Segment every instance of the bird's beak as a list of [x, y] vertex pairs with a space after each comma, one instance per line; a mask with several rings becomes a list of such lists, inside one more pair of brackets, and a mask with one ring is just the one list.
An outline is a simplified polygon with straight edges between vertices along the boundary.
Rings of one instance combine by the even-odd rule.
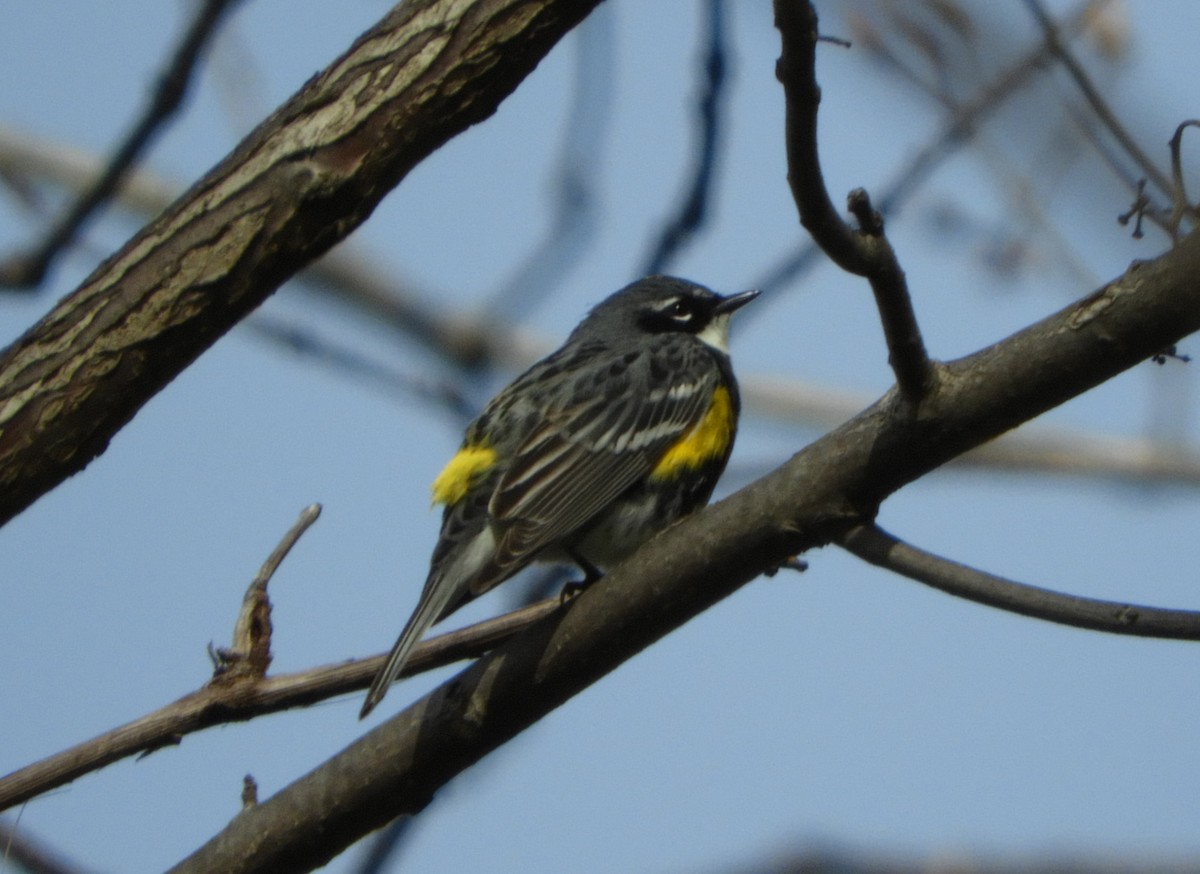
[[761, 294], [761, 290], [748, 290], [724, 297], [716, 306], [714, 312], [717, 314], [728, 314], [733, 312], [752, 301]]

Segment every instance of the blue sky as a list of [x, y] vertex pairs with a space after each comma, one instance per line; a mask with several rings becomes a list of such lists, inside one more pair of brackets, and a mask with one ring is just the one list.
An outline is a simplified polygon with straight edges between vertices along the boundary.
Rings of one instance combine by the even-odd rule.
[[[947, 597], [828, 549], [809, 555], [810, 571], [757, 581], [645, 652], [446, 788], [420, 821], [404, 860], [415, 871], [712, 871], [827, 842], [873, 851], [1018, 857], [1070, 853], [1199, 854], [1196, 726], [1200, 721], [1200, 678], [1193, 644], [1116, 638], [1036, 622]], [[149, 403], [97, 461], [0, 530], [0, 774], [164, 705], [208, 678], [207, 642], [227, 643], [246, 583], [302, 507], [319, 500], [325, 511], [273, 580], [275, 671], [288, 671], [385, 650], [415, 602], [438, 526], [426, 489], [459, 440], [456, 418], [297, 357], [239, 326]], [[950, 359], [1000, 339], [1164, 247], [1156, 233], [1137, 243], [1112, 219], [1131, 199], [1089, 156], [1054, 148], [1069, 128], [1057, 88], [1046, 82], [946, 164], [890, 225], [932, 354]], [[911, 542], [997, 573], [1079, 594], [1180, 607], [1198, 606], [1191, 548], [1200, 508], [1188, 486], [960, 470], [937, 473], [886, 502], [880, 523]], [[564, 41], [493, 118], [453, 141], [404, 180], [351, 242], [364, 258], [460, 314], [478, 312], [516, 273], [550, 222], [551, 166], [563, 139], [579, 43]], [[265, 798], [359, 736], [358, 695], [320, 706], [187, 737], [180, 747], [118, 764], [25, 806], [20, 825], [96, 871], [155, 871], [183, 858], [236, 814], [242, 775], [253, 773]], [[591, 25], [612, 38], [611, 116], [594, 119], [596, 234], [546, 298], [522, 314], [521, 329], [540, 342], [557, 343], [589, 306], [635, 276], [650, 239], [684, 184], [701, 27], [695, 3], [612, 0]], [[102, 5], [55, 2], [0, 7], [0, 126], [103, 155], [133, 116], [182, 20], [183, 5], [117, 0]], [[772, 72], [779, 47], [767, 2], [732, 4], [733, 81], [714, 223], [670, 270], [727, 292], [748, 287], [802, 238], [784, 178], [781, 92]], [[185, 116], [153, 150], [147, 166], [182, 186], [220, 159], [245, 131], [385, 12], [385, 3], [246, 0], [211, 57]], [[742, 380], [786, 379], [872, 398], [892, 383], [869, 291], [862, 283], [824, 265], [741, 314], [731, 345]], [[940, 110], [858, 49], [821, 48], [822, 143], [834, 197], [859, 184], [879, 191], [939, 125]], [[1175, 123], [1195, 115], [1195, 10], [1184, 2], [1121, 3], [1130, 31], [1123, 65], [1095, 68], [1106, 93], [1151, 152], [1163, 160]], [[1143, 436], [1151, 423], [1192, 441], [1193, 366], [1146, 364], [1038, 422], [1100, 434]], [[417, 378], [445, 376], [434, 357], [295, 284], [262, 309]], [[97, 223], [40, 294], [0, 299], [0, 337], [15, 339], [141, 221], [118, 209]], [[778, 463], [819, 434], [819, 428], [748, 411], [726, 489]], [[0, 197], [0, 252], [37, 238], [36, 221]], [[983, 37], [1008, 32], [1010, 49], [1036, 38], [1023, 9], [992, 10]], [[997, 239], [1013, 238], [1027, 257], [1013, 274], [988, 270], [985, 256]], [[449, 671], [400, 684], [380, 709], [386, 717]], [[1031, 226], [1019, 181], [1045, 206], [1055, 234]], [[505, 609], [503, 590], [455, 616], [466, 623]], [[848, 33], [841, 5], [819, 4], [828, 32]], [[328, 868], [351, 871], [355, 850]]]

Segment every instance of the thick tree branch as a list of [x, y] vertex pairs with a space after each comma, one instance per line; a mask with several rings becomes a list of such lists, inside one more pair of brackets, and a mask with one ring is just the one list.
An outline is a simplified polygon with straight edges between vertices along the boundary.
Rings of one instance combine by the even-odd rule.
[[838, 544], [859, 558], [950, 594], [1018, 614], [1067, 625], [1110, 633], [1169, 639], [1200, 640], [1200, 612], [1169, 609], [1080, 597], [1012, 581], [944, 558], [914, 547], [873, 525], [853, 529]]
[[966, 358], [945, 364], [915, 416], [894, 390], [851, 421], [804, 449], [778, 470], [664, 532], [617, 569], [574, 599], [565, 610], [547, 617], [262, 804], [240, 813], [228, 827], [174, 870], [184, 872], [220, 870], [230, 872], [307, 870], [328, 860], [354, 840], [396, 816], [418, 811], [441, 785], [621, 663], [772, 566], [805, 549], [834, 542], [870, 519], [886, 496], [964, 452], [1102, 382], [1200, 328], [1200, 232], [1155, 261], [1139, 263], [1099, 291], [1007, 339]]
[[562, 36], [600, 0], [418, 0], [401, 4], [265, 122], [232, 153], [0, 357], [0, 525], [87, 464], [144, 403], [286, 279], [365, 220], [382, 197], [421, 160], [449, 138], [488, 116]]
[[935, 372], [926, 351], [903, 273], [895, 253], [884, 233], [882, 214], [874, 210], [864, 189], [856, 189], [850, 193], [847, 206], [858, 222], [858, 230], [851, 229], [833, 206], [825, 185], [817, 142], [817, 123], [821, 91], [815, 75], [816, 48], [819, 41], [818, 20], [811, 3], [788, 0], [775, 0], [775, 19], [782, 38], [782, 49], [775, 73], [783, 86], [786, 100], [786, 141], [789, 181], [800, 216], [800, 221], [830, 258], [844, 270], [868, 278], [877, 304], [889, 352], [889, 359], [903, 397], [914, 404], [921, 401]]

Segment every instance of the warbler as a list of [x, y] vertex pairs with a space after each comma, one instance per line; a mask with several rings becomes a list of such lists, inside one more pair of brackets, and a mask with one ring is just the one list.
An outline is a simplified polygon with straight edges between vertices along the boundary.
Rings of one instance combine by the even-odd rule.
[[445, 505], [440, 535], [419, 602], [370, 688], [359, 716], [364, 717], [378, 704], [401, 671], [414, 646], [430, 626], [538, 559], [577, 564], [589, 583], [671, 523], [707, 503], [732, 451], [741, 403], [728, 352], [730, 315], [760, 294], [754, 290], [723, 296], [677, 277], [651, 276], [630, 284], [595, 306], [557, 351], [542, 359], [495, 396], [466, 430], [461, 447], [432, 484], [433, 502]]

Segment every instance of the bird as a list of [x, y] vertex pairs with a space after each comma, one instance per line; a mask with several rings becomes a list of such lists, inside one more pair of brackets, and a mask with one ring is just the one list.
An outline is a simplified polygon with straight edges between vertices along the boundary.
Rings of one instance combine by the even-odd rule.
[[732, 451], [740, 410], [740, 398], [729, 355], [730, 317], [761, 292], [750, 290], [724, 296], [688, 280], [656, 275], [637, 280], [596, 304], [557, 350], [539, 361], [499, 392], [467, 427], [460, 447], [431, 485], [433, 502], [444, 506], [441, 528], [419, 602], [370, 687], [358, 717], [363, 719], [380, 703], [421, 637], [435, 623], [537, 560], [577, 565], [588, 584], [627, 557], [659, 531], [707, 503]]

